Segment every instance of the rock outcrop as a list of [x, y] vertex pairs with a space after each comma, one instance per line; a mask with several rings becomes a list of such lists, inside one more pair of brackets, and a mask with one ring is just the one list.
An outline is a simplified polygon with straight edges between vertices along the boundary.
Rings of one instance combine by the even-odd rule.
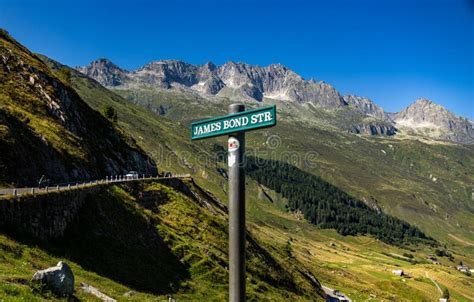
[[364, 123], [352, 125], [349, 129], [349, 133], [363, 134], [376, 135], [380, 135], [391, 136], [396, 134], [397, 130], [393, 125], [387, 123], [379, 122], [367, 122], [369, 123]]
[[[115, 129], [114, 125], [99, 113], [88, 106], [70, 86], [60, 72], [54, 72], [36, 56], [12, 38], [6, 32], [0, 31], [0, 182], [5, 182], [28, 186], [36, 184], [37, 180], [44, 175], [53, 182], [61, 182], [102, 177], [106, 175], [123, 174], [130, 170], [135, 170], [141, 173], [148, 171], [156, 175], [156, 168], [151, 160], [135, 143], [132, 138], [126, 138]], [[108, 79], [106, 83], [114, 83], [112, 75], [106, 76], [101, 79]], [[100, 66], [110, 66], [103, 61]], [[115, 72], [117, 68], [110, 70]]]
[[44, 241], [62, 237], [68, 225], [75, 217], [90, 195], [99, 192], [103, 186], [96, 186], [83, 189], [75, 189], [57, 192], [51, 192], [47, 194], [29, 194], [23, 195], [0, 202], [0, 230], [12, 234], [18, 234], [33, 237]]
[[74, 292], [74, 276], [72, 271], [70, 267], [64, 262], [60, 261], [56, 266], [48, 268], [44, 270], [37, 271], [34, 275], [31, 281], [35, 283], [41, 284], [45, 289], [50, 290], [55, 294], [59, 296], [66, 297], [71, 296]]
[[242, 95], [260, 101], [266, 98], [292, 102], [305, 103], [310, 102], [315, 105], [330, 109], [344, 107], [346, 103], [334, 87], [322, 81], [318, 82], [311, 80], [306, 80], [281, 64], [274, 64], [263, 67], [241, 63], [229, 62], [220, 66], [215, 65], [211, 62], [198, 66], [175, 60], [166, 60], [153, 62], [145, 65], [137, 70], [128, 72], [121, 69], [106, 59], [99, 59], [84, 67], [77, 67], [76, 69], [107, 87], [126, 88], [144, 86], [150, 86], [158, 88], [169, 89], [174, 87], [188, 89], [203, 94], [216, 95], [224, 88], [240, 91]]
[[[106, 87], [132, 90], [144, 87], [159, 89], [177, 89], [199, 94], [205, 98], [213, 95], [254, 100], [260, 102], [266, 99], [292, 103], [299, 105], [311, 104], [318, 108], [333, 110], [346, 109], [354, 113], [345, 115], [352, 118], [337, 122], [340, 129], [347, 129], [353, 133], [363, 133], [373, 135], [394, 135], [398, 129], [439, 139], [449, 140], [462, 143], [474, 143], [473, 122], [456, 116], [444, 108], [424, 99], [419, 100], [399, 113], [388, 113], [368, 98], [351, 95], [342, 96], [334, 87], [323, 81], [306, 80], [288, 68], [280, 64], [274, 64], [264, 67], [242, 63], [230, 62], [217, 66], [210, 62], [203, 65], [195, 65], [175, 60], [165, 60], [153, 62], [133, 71], [124, 71], [106, 59], [99, 59], [84, 67], [76, 67], [80, 72], [96, 80]], [[167, 111], [162, 108], [154, 108], [152, 103], [146, 105], [161, 114]]]
[[422, 98], [417, 100], [412, 104], [393, 116], [397, 127], [416, 133], [422, 134], [430, 137], [448, 140], [463, 143], [474, 143], [474, 123], [466, 118], [456, 116], [445, 108], [425, 98]]
[[384, 121], [392, 121], [391, 117], [379, 106], [377, 105], [371, 100], [367, 98], [353, 95], [347, 95], [343, 97], [343, 98], [349, 106], [351, 106], [355, 108], [364, 114], [378, 119]]
[[103, 85], [106, 86], [116, 86], [120, 85], [126, 81], [127, 76], [127, 72], [116, 65], [109, 60], [104, 58], [102, 58], [92, 62], [89, 66], [82, 68], [78, 67], [78, 70], [83, 73], [88, 74], [90, 77], [95, 79]]

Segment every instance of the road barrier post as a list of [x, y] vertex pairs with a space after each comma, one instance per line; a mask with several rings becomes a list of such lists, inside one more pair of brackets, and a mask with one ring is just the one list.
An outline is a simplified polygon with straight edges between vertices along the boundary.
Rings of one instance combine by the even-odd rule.
[[32, 188], [31, 191], [31, 192], [34, 196], [35, 192], [35, 188]]

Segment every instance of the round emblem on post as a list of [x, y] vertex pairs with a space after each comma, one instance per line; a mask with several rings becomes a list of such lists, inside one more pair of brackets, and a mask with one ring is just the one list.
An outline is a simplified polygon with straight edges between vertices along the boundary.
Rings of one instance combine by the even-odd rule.
[[239, 141], [235, 138], [234, 137], [230, 137], [228, 140], [228, 151], [230, 152], [235, 151], [239, 149], [240, 145]]
[[240, 146], [240, 142], [235, 138], [234, 137], [230, 137], [228, 140], [228, 166], [231, 167], [235, 165], [237, 161], [237, 156], [235, 151], [237, 151], [238, 150]]

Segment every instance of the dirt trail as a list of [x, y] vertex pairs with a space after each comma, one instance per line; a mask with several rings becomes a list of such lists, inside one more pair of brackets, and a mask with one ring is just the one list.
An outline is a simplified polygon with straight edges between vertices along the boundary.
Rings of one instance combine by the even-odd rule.
[[461, 243], [468, 246], [474, 246], [474, 243], [468, 241], [460, 238], [450, 233], [448, 235], [452, 238]]
[[440, 287], [437, 282], [428, 275], [428, 272], [425, 272], [426, 277], [430, 279], [435, 285], [442, 296], [443, 292], [442, 289]]

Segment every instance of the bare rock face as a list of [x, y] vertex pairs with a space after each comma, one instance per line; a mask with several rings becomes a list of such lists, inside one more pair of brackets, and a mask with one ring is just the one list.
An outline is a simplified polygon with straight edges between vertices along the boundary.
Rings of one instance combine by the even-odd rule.
[[104, 58], [102, 58], [90, 63], [90, 65], [83, 67], [77, 67], [77, 70], [83, 73], [88, 75], [90, 77], [95, 79], [103, 85], [106, 86], [117, 86], [123, 84], [126, 80], [127, 76], [127, 72], [116, 65], [109, 60]]
[[34, 283], [38, 283], [42, 285], [47, 289], [51, 290], [55, 295], [66, 297], [72, 295], [74, 291], [74, 276], [72, 271], [68, 265], [63, 262], [59, 262], [56, 266], [45, 269], [46, 270], [37, 271], [34, 275], [31, 281]]
[[176, 87], [183, 88], [207, 95], [216, 95], [224, 88], [238, 90], [246, 97], [260, 101], [266, 98], [284, 101], [303, 103], [310, 102], [317, 106], [333, 109], [343, 107], [346, 103], [340, 94], [330, 85], [324, 82], [318, 82], [305, 80], [293, 71], [280, 64], [274, 64], [264, 67], [241, 63], [229, 62], [218, 67], [210, 62], [203, 65], [194, 65], [175, 60], [165, 60], [152, 62], [134, 71], [127, 72], [121, 69], [111, 62], [104, 59], [99, 59], [84, 67], [77, 67], [77, 70], [94, 79], [106, 87], [129, 88], [144, 86], [166, 89]]
[[280, 64], [273, 64], [265, 67], [243, 63], [230, 62], [217, 66], [210, 62], [203, 65], [195, 65], [175, 60], [163, 60], [150, 63], [137, 70], [128, 72], [121, 69], [107, 60], [101, 59], [93, 62], [89, 66], [77, 68], [84, 74], [99, 81], [103, 86], [128, 89], [139, 89], [144, 86], [160, 89], [177, 89], [186, 90], [200, 94], [205, 98], [214, 95], [226, 96], [230, 94], [259, 102], [267, 99], [295, 103], [299, 105], [310, 104], [319, 108], [332, 110], [345, 109], [353, 112], [349, 116], [360, 116], [357, 120], [348, 119], [343, 121], [339, 128], [348, 129], [352, 133], [362, 133], [372, 135], [394, 135], [398, 130], [439, 139], [448, 140], [461, 143], [474, 143], [474, 123], [465, 118], [458, 117], [444, 108], [426, 99], [421, 99], [398, 113], [388, 113], [368, 98], [351, 95], [341, 96], [334, 87], [323, 81], [306, 80], [288, 68]]
[[393, 125], [381, 122], [371, 122], [367, 123], [363, 123], [350, 126], [349, 132], [352, 133], [361, 134], [378, 135], [387, 136], [391, 136], [396, 134], [397, 130]]
[[383, 121], [392, 121], [391, 117], [379, 106], [377, 105], [371, 100], [367, 98], [353, 95], [347, 95], [343, 97], [343, 98], [349, 106], [351, 106], [357, 109], [366, 115], [376, 118]]
[[395, 115], [394, 117], [397, 127], [403, 128], [416, 133], [423, 134], [430, 137], [448, 140], [463, 143], [474, 143], [474, 123], [466, 118], [456, 116], [445, 108], [427, 99], [422, 98], [417, 100], [412, 104]]

